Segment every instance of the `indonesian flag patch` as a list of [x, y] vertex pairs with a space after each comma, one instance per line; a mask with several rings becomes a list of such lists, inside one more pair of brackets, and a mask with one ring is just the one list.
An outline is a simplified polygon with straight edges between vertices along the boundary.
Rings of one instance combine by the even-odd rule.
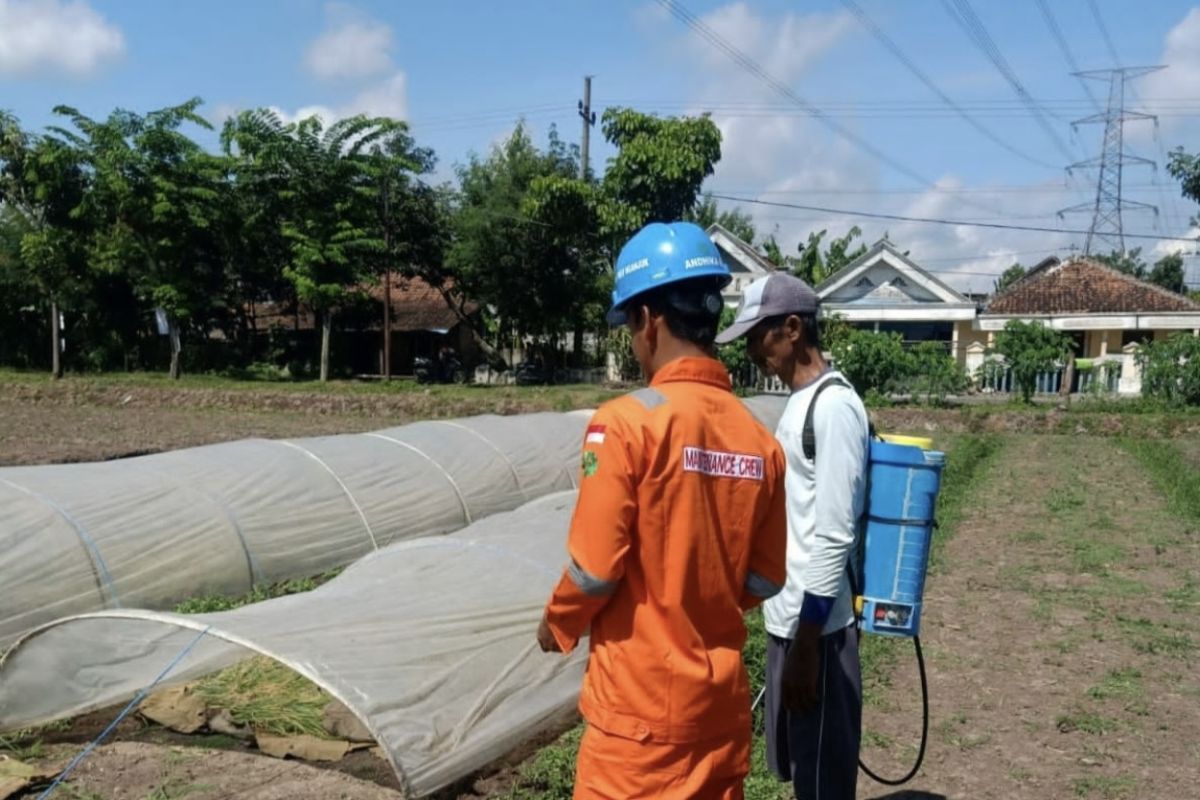
[[587, 429], [585, 440], [585, 444], [603, 444], [605, 437], [606, 426], [602, 425], [590, 425]]

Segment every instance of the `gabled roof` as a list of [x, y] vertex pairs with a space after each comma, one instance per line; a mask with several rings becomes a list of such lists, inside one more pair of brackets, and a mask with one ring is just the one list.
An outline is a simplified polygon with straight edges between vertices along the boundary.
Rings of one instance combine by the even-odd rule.
[[1057, 259], [1048, 259], [1038, 265], [1027, 275], [1004, 290], [989, 302], [984, 312], [988, 315], [1049, 315], [1058, 314], [1200, 312], [1200, 305], [1183, 296], [1116, 270], [1090, 259], [1078, 259], [1060, 263]]
[[728, 265], [732, 271], [741, 271], [765, 275], [776, 270], [776, 266], [749, 244], [718, 223], [713, 223], [707, 228], [706, 232], [715, 245], [733, 261]]
[[828, 278], [816, 287], [817, 294], [824, 301], [838, 290], [862, 276], [878, 263], [884, 262], [906, 278], [924, 289], [944, 304], [972, 305], [972, 301], [949, 286], [928, 271], [918, 265], [899, 250], [887, 238], [878, 241], [865, 253]]
[[[430, 331], [444, 332], [454, 328], [461, 321], [437, 288], [418, 278], [407, 278], [393, 274], [391, 287], [392, 331], [397, 332]], [[274, 325], [313, 331], [319, 324], [308, 306], [300, 305], [298, 319], [295, 306], [286, 303], [264, 302], [255, 304], [255, 312], [258, 328], [265, 330]], [[375, 302], [382, 303], [384, 291], [382, 278], [378, 283], [362, 288]], [[367, 329], [382, 329], [382, 319], [374, 319]], [[478, 310], [478, 304], [467, 302], [466, 313], [471, 314]]]

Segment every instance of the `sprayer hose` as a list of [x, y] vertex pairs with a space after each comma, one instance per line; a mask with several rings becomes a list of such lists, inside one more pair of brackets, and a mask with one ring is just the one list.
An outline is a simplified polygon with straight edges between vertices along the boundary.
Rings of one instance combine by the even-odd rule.
[[916, 775], [922, 764], [926, 749], [929, 720], [929, 698], [926, 671], [919, 637], [913, 636], [913, 640], [917, 662], [921, 688], [922, 708], [922, 730], [919, 750], [914, 765], [908, 773], [899, 779], [889, 779], [881, 777], [873, 772], [860, 758], [858, 763], [861, 770], [869, 777], [879, 783], [889, 786], [898, 786], [908, 782]]

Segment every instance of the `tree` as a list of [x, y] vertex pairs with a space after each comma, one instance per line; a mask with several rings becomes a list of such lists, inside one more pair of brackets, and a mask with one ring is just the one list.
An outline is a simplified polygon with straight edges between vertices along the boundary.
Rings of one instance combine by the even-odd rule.
[[1023, 278], [1027, 273], [1027, 269], [1018, 262], [1015, 262], [1003, 271], [994, 283], [994, 294], [1000, 293]]
[[1160, 258], [1149, 273], [1148, 281], [1175, 293], [1182, 294], [1186, 293], [1183, 258], [1181, 253], [1177, 251]]
[[1036, 322], [1026, 322], [1011, 319], [996, 336], [995, 351], [1001, 354], [1012, 373], [1013, 379], [1020, 392], [1025, 403], [1031, 403], [1038, 374], [1054, 369], [1068, 356], [1072, 345], [1067, 335]]
[[[1173, 177], [1180, 181], [1182, 195], [1200, 204], [1200, 156], [1187, 153], [1180, 147], [1172, 151], [1169, 156], [1167, 170]], [[1200, 215], [1192, 219], [1192, 226], [1200, 225]]]
[[73, 146], [80, 149], [92, 174], [92, 186], [79, 209], [93, 227], [88, 259], [100, 269], [114, 274], [125, 270], [139, 298], [165, 314], [171, 346], [170, 374], [173, 379], [181, 375], [182, 329], [193, 326], [205, 333], [212, 322], [215, 301], [223, 296], [223, 275], [212, 228], [220, 212], [221, 187], [226, 177], [223, 159], [208, 153], [179, 129], [186, 123], [210, 130], [211, 125], [196, 111], [202, 101], [195, 97], [186, 103], [140, 115], [121, 110], [114, 111], [104, 122], [97, 122], [68, 107], [56, 107], [55, 113], [70, 118], [79, 133], [56, 129]]
[[436, 161], [432, 150], [418, 147], [403, 121], [390, 121], [388, 133], [369, 147], [363, 156], [363, 175], [358, 191], [369, 212], [367, 248], [373, 254], [371, 271], [383, 280], [383, 374], [385, 381], [391, 378], [391, 286], [393, 271], [410, 278], [419, 275], [432, 285], [441, 287], [443, 283], [444, 228], [440, 205], [434, 189], [420, 182], [419, 177], [432, 171]]
[[82, 201], [87, 186], [80, 151], [60, 139], [29, 134], [21, 129], [15, 117], [0, 111], [0, 201], [11, 213], [9, 224], [20, 231], [19, 248], [21, 260], [33, 284], [49, 302], [53, 378], [62, 376], [60, 334], [60, 305], [82, 272], [81, 226], [74, 213]]
[[1178, 333], [1166, 339], [1147, 342], [1139, 347], [1137, 357], [1142, 374], [1142, 391], [1145, 396], [1157, 398], [1173, 404], [1200, 405], [1200, 339], [1188, 333]]
[[1092, 256], [1095, 260], [1113, 269], [1138, 279], [1145, 279], [1148, 269], [1141, 257], [1141, 247], [1125, 251], [1119, 251], [1115, 250], [1105, 256], [1099, 254]]
[[858, 329], [849, 329], [844, 331], [828, 345], [836, 366], [849, 380], [860, 394], [865, 396], [869, 391], [884, 394], [900, 388], [901, 383], [912, 374], [912, 362], [905, 350], [900, 333], [879, 333]]
[[739, 208], [721, 210], [715, 198], [706, 193], [700, 199], [692, 210], [685, 215], [685, 219], [689, 220], [706, 229], [715, 223], [720, 225], [746, 243], [753, 245], [757, 235], [756, 227], [750, 214]]
[[923, 341], [916, 345], [908, 354], [911, 360], [913, 394], [924, 395], [926, 403], [943, 403], [948, 395], [961, 391], [967, 386], [968, 379], [964, 369], [949, 353], [942, 343], [934, 341]]
[[601, 184], [603, 197], [600, 216], [607, 235], [622, 243], [648, 222], [669, 222], [682, 219], [693, 209], [702, 182], [712, 174], [721, 154], [721, 133], [707, 114], [696, 117], [659, 117], [624, 108], [610, 108], [603, 114], [602, 129], [605, 137], [618, 151], [609, 161]]
[[522, 128], [486, 161], [475, 158], [459, 172], [463, 195], [455, 212], [454, 241], [446, 258], [450, 271], [466, 293], [492, 306], [514, 333], [556, 335], [572, 320], [584, 319], [599, 326], [611, 281], [610, 267], [623, 243], [647, 222], [680, 220], [691, 214], [701, 185], [720, 156], [720, 132], [708, 117], [662, 118], [616, 107], [605, 112], [602, 128], [607, 139], [618, 149], [599, 182], [579, 180], [576, 151], [567, 149], [553, 134], [547, 153], [539, 155]]
[[[282, 235], [289, 253], [282, 271], [299, 301], [311, 308], [321, 319], [320, 380], [328, 380], [330, 369], [330, 343], [334, 316], [347, 302], [361, 295], [360, 287], [385, 261], [392, 244], [385, 243], [394, 222], [380, 223], [381, 170], [419, 166], [399, 122], [360, 115], [337, 121], [327, 127], [321, 118], [313, 116], [285, 126], [274, 113], [243, 112], [223, 134], [228, 147], [233, 145], [248, 158], [257, 159], [277, 194]], [[391, 166], [384, 166], [387, 158], [394, 159]]]
[[[597, 255], [595, 232], [598, 226], [596, 187], [577, 179], [578, 158], [552, 130], [546, 151], [541, 151], [533, 144], [523, 124], [504, 143], [495, 147], [487, 159], [474, 158], [458, 170], [461, 188], [454, 212], [452, 240], [446, 255], [447, 271], [457, 291], [485, 305], [500, 325], [499, 335], [544, 337], [554, 340], [588, 315], [587, 306], [598, 304], [603, 294], [598, 281], [604, 265]], [[467, 320], [490, 351], [483, 320]]]
[[859, 226], [852, 226], [844, 236], [830, 240], [827, 248], [822, 253], [822, 242], [828, 233], [827, 229], [809, 233], [805, 242], [798, 245], [798, 257], [785, 256], [773, 233], [764, 244], [764, 251], [768, 259], [814, 286], [818, 285], [853, 261], [867, 252], [866, 246], [861, 243], [853, 248], [853, 241], [863, 234]]

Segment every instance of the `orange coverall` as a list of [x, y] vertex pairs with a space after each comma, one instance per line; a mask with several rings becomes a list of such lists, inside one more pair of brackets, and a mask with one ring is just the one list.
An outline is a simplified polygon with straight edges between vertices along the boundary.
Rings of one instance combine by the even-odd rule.
[[785, 580], [786, 519], [783, 480], [786, 461], [772, 434], [760, 425], [732, 393], [728, 374], [718, 360], [682, 357], [658, 371], [649, 387], [605, 404], [593, 417], [585, 437], [581, 486], [568, 540], [570, 563], [546, 607], [546, 621], [563, 652], [570, 652], [590, 627], [590, 654], [578, 708], [589, 724], [578, 755], [575, 798], [740, 798], [749, 766], [751, 727], [749, 685], [740, 654], [746, 637], [743, 613], [780, 590]]

